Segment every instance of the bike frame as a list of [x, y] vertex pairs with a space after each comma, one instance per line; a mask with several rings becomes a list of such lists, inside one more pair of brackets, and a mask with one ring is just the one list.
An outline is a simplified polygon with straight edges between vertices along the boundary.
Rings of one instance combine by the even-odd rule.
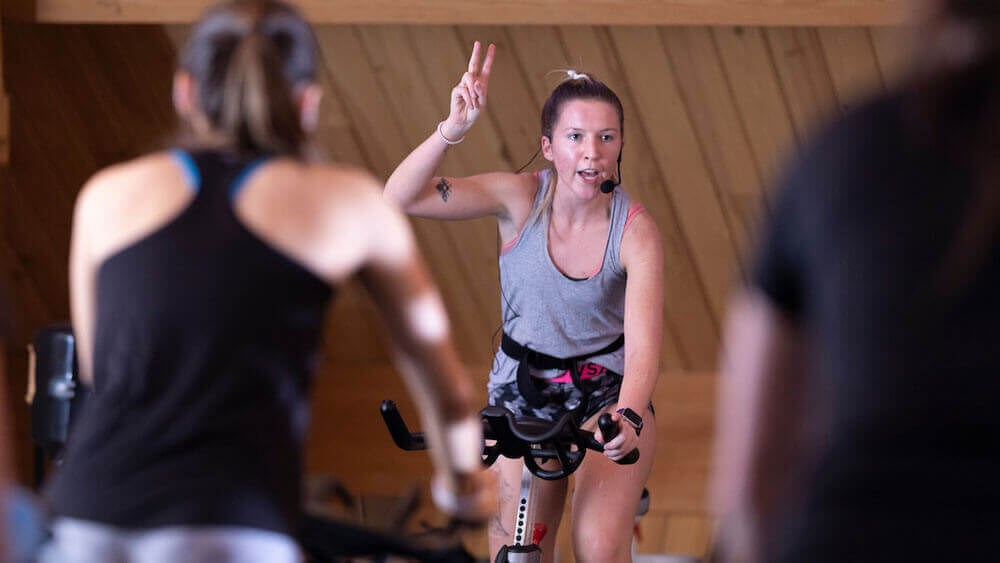
[[[540, 563], [543, 554], [539, 544], [547, 529], [538, 527], [538, 523], [534, 521], [534, 508], [536, 504], [536, 479], [557, 480], [566, 478], [580, 466], [587, 449], [603, 452], [603, 444], [596, 441], [592, 432], [577, 427], [576, 421], [568, 414], [556, 421], [551, 421], [529, 417], [516, 417], [507, 409], [490, 405], [481, 411], [484, 438], [483, 459], [485, 465], [492, 465], [500, 455], [513, 459], [523, 459], [518, 505], [515, 514], [514, 543], [500, 548], [494, 563]], [[382, 403], [380, 410], [396, 445], [405, 450], [419, 450], [427, 447], [422, 433], [410, 433], [392, 401], [387, 400]], [[611, 440], [617, 435], [619, 428], [612, 420], [610, 414], [604, 413], [597, 419], [604, 440]], [[634, 450], [617, 463], [626, 464], [636, 463], [639, 456], [638, 450]], [[547, 469], [537, 462], [548, 460], [557, 460], [561, 463], [557, 469]]]

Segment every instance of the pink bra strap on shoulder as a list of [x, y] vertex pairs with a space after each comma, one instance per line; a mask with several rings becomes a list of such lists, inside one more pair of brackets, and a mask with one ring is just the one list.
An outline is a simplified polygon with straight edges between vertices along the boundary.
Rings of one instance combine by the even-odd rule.
[[500, 254], [503, 255], [510, 251], [516, 244], [520, 238], [520, 233], [515, 237], [515, 238], [508, 242], [503, 244], [501, 248]]
[[629, 226], [635, 217], [645, 212], [645, 208], [640, 203], [636, 202], [631, 205], [628, 211], [626, 221], [623, 230], [627, 230]]

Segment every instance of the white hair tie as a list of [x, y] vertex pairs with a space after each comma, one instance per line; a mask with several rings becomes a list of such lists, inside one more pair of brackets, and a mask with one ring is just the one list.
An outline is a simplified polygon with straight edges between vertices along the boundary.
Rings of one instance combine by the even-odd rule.
[[585, 79], [590, 80], [590, 76], [584, 73], [579, 73], [571, 69], [567, 69], [566, 72], [571, 80], [581, 79]]

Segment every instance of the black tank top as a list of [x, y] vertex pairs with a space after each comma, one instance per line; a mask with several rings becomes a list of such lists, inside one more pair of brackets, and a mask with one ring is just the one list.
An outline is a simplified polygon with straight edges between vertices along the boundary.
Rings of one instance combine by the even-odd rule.
[[93, 396], [70, 436], [65, 460], [47, 490], [54, 514], [130, 528], [182, 525], [246, 526], [294, 534], [299, 512], [302, 445], [309, 416], [307, 396], [325, 311], [333, 292], [329, 285], [251, 233], [234, 214], [231, 201], [259, 161], [214, 151], [190, 155], [176, 150], [197, 193], [188, 207], [163, 227], [107, 259], [98, 270]]

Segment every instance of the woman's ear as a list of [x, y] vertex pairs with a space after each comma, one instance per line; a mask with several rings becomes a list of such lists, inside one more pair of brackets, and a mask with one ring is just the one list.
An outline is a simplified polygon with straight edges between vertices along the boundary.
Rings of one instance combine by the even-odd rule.
[[174, 75], [172, 91], [172, 98], [175, 110], [180, 117], [189, 120], [194, 112], [195, 102], [195, 91], [194, 82], [190, 74], [182, 70], [177, 70]]
[[303, 89], [299, 99], [300, 120], [301, 126], [304, 132], [311, 134], [315, 132], [318, 126], [319, 112], [322, 95], [322, 90], [317, 84], [310, 84]]
[[549, 137], [543, 135], [540, 140], [541, 146], [541, 152], [544, 158], [550, 162], [554, 161], [551, 141]]

